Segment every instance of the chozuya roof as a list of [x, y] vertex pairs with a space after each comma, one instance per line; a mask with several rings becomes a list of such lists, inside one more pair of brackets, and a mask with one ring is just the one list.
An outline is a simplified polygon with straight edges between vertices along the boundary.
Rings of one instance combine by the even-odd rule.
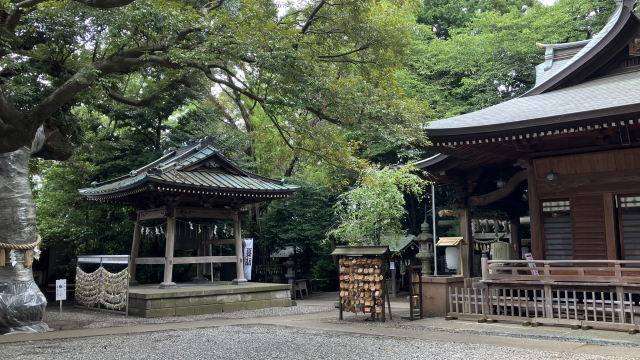
[[[640, 22], [633, 11], [634, 0], [618, 0], [616, 9], [603, 29], [590, 40], [566, 44], [538, 45], [547, 49], [546, 61], [537, 68], [538, 77], [535, 87], [521, 97], [481, 110], [447, 119], [431, 122], [427, 128], [428, 135], [436, 146], [453, 144], [454, 140], [489, 142], [516, 139], [516, 131], [521, 138], [525, 129], [534, 137], [560, 132], [571, 132], [585, 125], [597, 127], [608, 127], [607, 121], [595, 121], [606, 116], [640, 113], [640, 94], [636, 94], [640, 80], [640, 71], [630, 72], [585, 81], [617, 55], [627, 46], [631, 33], [635, 33]], [[624, 120], [635, 118], [631, 116]]]
[[284, 182], [263, 177], [244, 171], [223, 157], [217, 149], [210, 145], [201, 144], [173, 150], [159, 159], [137, 170], [131, 171], [128, 176], [124, 176], [101, 183], [94, 183], [92, 188], [79, 189], [80, 193], [88, 198], [108, 198], [121, 197], [156, 188], [161, 190], [182, 189], [193, 189], [203, 194], [217, 195], [217, 193], [202, 190], [214, 190], [229, 191], [219, 195], [228, 195], [239, 192], [253, 194], [275, 194], [267, 197], [285, 197], [298, 190], [298, 186], [284, 184]]

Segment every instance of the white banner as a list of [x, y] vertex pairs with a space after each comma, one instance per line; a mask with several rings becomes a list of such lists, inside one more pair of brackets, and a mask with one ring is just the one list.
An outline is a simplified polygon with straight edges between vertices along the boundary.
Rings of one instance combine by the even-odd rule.
[[[525, 259], [528, 260], [534, 260], [534, 259], [531, 253], [526, 253], [525, 255]], [[539, 275], [539, 272], [536, 270], [531, 270], [531, 274], [534, 275]], [[532, 268], [536, 268], [536, 264], [534, 263], [528, 263], [529, 267]], [[545, 275], [547, 274], [545, 271]]]
[[251, 280], [251, 273], [253, 258], [253, 240], [252, 238], [250, 239], [244, 239], [245, 244], [244, 255], [244, 275], [245, 279], [250, 280]]

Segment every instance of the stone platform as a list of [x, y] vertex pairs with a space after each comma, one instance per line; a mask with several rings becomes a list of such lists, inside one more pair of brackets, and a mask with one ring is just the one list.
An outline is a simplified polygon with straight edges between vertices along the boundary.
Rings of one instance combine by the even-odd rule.
[[246, 310], [252, 310], [271, 307], [287, 307], [292, 305], [291, 296], [291, 285], [284, 284], [255, 283], [251, 282], [241, 285], [233, 285], [228, 282], [211, 282], [204, 284], [194, 284], [190, 283], [178, 284], [176, 288], [170, 289], [159, 289], [159, 284], [149, 285], [131, 286], [129, 296], [129, 314], [146, 318], [179, 315], [193, 315]]

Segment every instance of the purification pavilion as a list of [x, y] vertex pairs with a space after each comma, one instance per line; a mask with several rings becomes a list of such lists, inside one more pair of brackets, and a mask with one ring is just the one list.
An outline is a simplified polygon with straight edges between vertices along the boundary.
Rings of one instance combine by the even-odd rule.
[[[536, 44], [545, 50], [545, 61], [536, 67], [537, 77], [535, 87], [520, 97], [474, 112], [429, 123], [427, 133], [438, 154], [415, 165], [432, 174], [438, 183], [454, 185], [459, 195], [454, 204], [459, 213], [463, 239], [463, 274], [468, 277], [480, 275], [478, 250], [475, 255], [471, 220], [475, 210], [486, 209], [501, 211], [512, 222], [512, 234], [516, 236], [520, 216], [529, 213], [531, 229], [531, 252], [535, 260], [640, 260], [640, 21], [634, 10], [635, 1], [618, 0], [616, 8], [605, 27], [590, 40], [559, 44]], [[519, 241], [515, 238], [512, 259], [521, 259]]]
[[[244, 276], [243, 241], [241, 237], [241, 221], [247, 214], [240, 209], [247, 204], [268, 201], [291, 197], [299, 187], [246, 172], [222, 156], [211, 140], [205, 139], [198, 144], [168, 151], [163, 157], [124, 176], [101, 183], [93, 183], [92, 187], [79, 190], [86, 200], [126, 204], [134, 206], [137, 211], [136, 227], [133, 236], [130, 267], [131, 278], [135, 281], [136, 265], [149, 264], [164, 264], [164, 281], [160, 284], [160, 288], [175, 288], [176, 284], [172, 280], [173, 264], [198, 264], [198, 279], [203, 279], [203, 263], [236, 263], [236, 277], [232, 284], [241, 284], [247, 281]], [[216, 244], [235, 244], [235, 256], [204, 256], [204, 246], [208, 239], [202, 236], [190, 238], [186, 236], [176, 238], [176, 219], [196, 221], [200, 219], [220, 219], [233, 221], [233, 239], [216, 240]], [[140, 244], [142, 221], [157, 220], [166, 221], [166, 253], [164, 258], [141, 258], [137, 256]], [[178, 246], [198, 249], [198, 257], [174, 257], [176, 242]]]

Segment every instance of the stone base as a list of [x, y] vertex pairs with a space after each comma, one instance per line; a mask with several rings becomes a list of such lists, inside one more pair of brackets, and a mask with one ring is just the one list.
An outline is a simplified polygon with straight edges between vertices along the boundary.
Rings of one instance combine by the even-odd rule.
[[173, 289], [177, 287], [175, 282], [163, 282], [159, 284], [159, 288], [162, 289]]
[[233, 285], [241, 285], [248, 284], [248, 280], [247, 280], [243, 278], [241, 279], [233, 279], [232, 282]]
[[130, 289], [129, 298], [129, 314], [146, 318], [181, 315], [193, 315], [244, 310], [252, 310], [271, 307], [287, 307], [292, 306], [291, 295], [291, 286], [282, 284], [247, 283], [243, 286], [236, 286], [226, 282], [209, 282], [205, 284], [178, 284], [174, 289], [159, 289], [157, 285], [143, 285]]

